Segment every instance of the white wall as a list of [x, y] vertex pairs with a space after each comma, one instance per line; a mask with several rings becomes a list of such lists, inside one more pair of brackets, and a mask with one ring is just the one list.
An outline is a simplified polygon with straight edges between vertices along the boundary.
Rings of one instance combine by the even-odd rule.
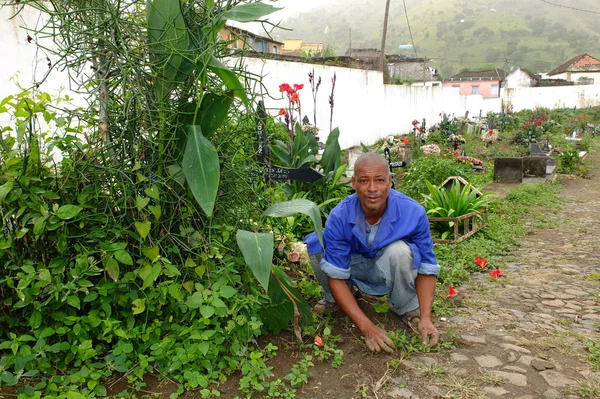
[[589, 107], [600, 106], [600, 85], [580, 85], [576, 86], [540, 87], [534, 88], [503, 89], [503, 96], [505, 103], [509, 103], [513, 105], [513, 110], [517, 111], [539, 107], [543, 107], [552, 109], [561, 108], [585, 108]]

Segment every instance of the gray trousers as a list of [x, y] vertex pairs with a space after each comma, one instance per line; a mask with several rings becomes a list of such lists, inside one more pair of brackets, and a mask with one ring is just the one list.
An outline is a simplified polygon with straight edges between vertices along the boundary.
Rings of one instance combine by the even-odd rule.
[[[403, 241], [397, 241], [381, 249], [373, 259], [367, 259], [360, 255], [352, 255], [350, 263], [351, 276], [349, 280], [362, 292], [369, 295], [381, 296], [388, 295], [389, 308], [399, 315], [402, 315], [413, 310], [418, 309], [419, 305], [416, 293], [415, 281], [418, 273], [413, 266], [413, 257], [411, 248]], [[311, 262], [317, 279], [320, 283], [325, 301], [332, 303], [335, 302], [330, 290], [327, 276], [321, 269], [322, 254], [315, 254], [310, 256]]]

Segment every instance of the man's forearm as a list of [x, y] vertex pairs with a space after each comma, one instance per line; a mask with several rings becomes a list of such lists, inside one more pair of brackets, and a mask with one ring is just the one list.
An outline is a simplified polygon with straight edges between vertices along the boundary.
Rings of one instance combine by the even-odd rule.
[[432, 308], [434, 297], [435, 288], [436, 280], [436, 276], [432, 275], [425, 275], [419, 274], [416, 279], [416, 286], [417, 296], [419, 303], [420, 315], [421, 319], [431, 319]]
[[370, 319], [368, 318], [360, 308], [346, 281], [344, 280], [329, 278], [328, 281], [331, 292], [336, 302], [344, 312], [353, 322], [359, 329], [363, 333], [374, 326]]

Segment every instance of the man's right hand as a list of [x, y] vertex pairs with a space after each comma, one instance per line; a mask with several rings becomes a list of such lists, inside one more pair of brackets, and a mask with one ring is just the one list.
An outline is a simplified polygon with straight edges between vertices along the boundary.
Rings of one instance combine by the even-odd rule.
[[368, 330], [364, 332], [365, 341], [368, 348], [372, 351], [379, 352], [381, 349], [389, 353], [393, 353], [396, 348], [392, 340], [389, 338], [384, 330], [374, 325]]

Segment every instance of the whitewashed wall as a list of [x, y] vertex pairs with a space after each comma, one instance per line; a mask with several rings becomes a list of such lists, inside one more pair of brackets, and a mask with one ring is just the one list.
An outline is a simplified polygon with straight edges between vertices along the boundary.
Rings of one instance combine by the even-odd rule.
[[549, 87], [504, 89], [502, 94], [505, 102], [512, 104], [514, 111], [519, 111], [525, 109], [530, 109], [538, 107], [544, 107], [552, 109], [561, 108], [584, 108], [596, 106], [600, 106], [600, 85], [583, 85], [579, 86], [569, 86]]

